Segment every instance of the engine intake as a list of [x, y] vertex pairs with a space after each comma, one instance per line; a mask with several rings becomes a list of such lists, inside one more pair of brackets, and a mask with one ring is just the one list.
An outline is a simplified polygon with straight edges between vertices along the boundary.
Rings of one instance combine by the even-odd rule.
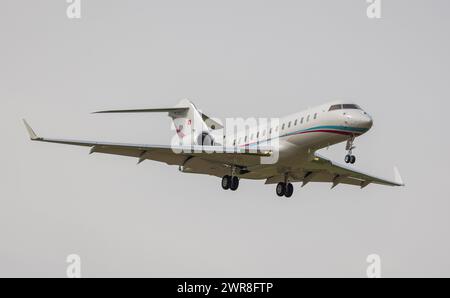
[[215, 142], [213, 136], [211, 136], [208, 132], [204, 132], [198, 136], [197, 139], [197, 143], [198, 145], [207, 146], [214, 146]]

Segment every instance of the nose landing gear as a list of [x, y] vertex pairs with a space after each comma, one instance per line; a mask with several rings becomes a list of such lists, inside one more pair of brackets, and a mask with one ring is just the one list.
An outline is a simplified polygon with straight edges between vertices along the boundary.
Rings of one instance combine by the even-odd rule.
[[346, 151], [347, 149], [348, 153], [345, 157], [345, 159], [344, 159], [346, 163], [354, 164], [356, 162], [356, 158], [353, 154], [352, 156], [352, 150], [356, 148], [353, 144], [355, 138], [353, 135], [347, 142], [346, 147]]

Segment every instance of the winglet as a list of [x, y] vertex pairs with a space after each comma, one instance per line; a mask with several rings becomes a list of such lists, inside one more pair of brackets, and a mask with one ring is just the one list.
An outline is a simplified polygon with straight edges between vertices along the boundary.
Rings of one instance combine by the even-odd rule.
[[395, 182], [401, 186], [404, 186], [405, 185], [403, 181], [401, 176], [397, 167], [394, 167], [394, 176]]
[[31, 140], [38, 140], [40, 139], [36, 134], [31, 127], [24, 118], [23, 121], [23, 122], [27, 130]]

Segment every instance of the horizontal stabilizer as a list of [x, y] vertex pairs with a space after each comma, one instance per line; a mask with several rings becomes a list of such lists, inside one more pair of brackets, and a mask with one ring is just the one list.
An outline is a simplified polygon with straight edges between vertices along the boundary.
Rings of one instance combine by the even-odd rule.
[[[178, 117], [187, 114], [189, 107], [176, 107], [174, 108], [169, 108], [147, 109], [141, 109], [119, 110], [113, 110], [97, 111], [92, 114], [103, 114], [124, 113], [155, 113], [168, 112], [171, 117], [173, 116]], [[208, 127], [214, 130], [224, 128], [221, 124], [215, 121], [205, 114], [201, 114], [203, 120]]]
[[118, 113], [155, 113], [162, 112], [175, 113], [179, 113], [181, 114], [186, 112], [190, 109], [189, 108], [181, 107], [182, 108], [179, 107], [175, 108], [169, 108], [149, 109], [142, 109], [122, 110], [113, 110], [99, 111], [92, 113], [95, 114]]

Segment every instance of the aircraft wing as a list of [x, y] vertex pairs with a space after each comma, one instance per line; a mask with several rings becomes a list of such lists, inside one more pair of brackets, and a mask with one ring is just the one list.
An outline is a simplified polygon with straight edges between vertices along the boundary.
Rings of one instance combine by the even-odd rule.
[[28, 123], [24, 120], [25, 126], [29, 134], [31, 140], [35, 141], [62, 144], [91, 147], [90, 153], [100, 153], [125, 156], [138, 158], [138, 163], [148, 160], [152, 160], [166, 163], [170, 165], [175, 165], [184, 166], [186, 162], [192, 159], [200, 159], [207, 162], [202, 164], [211, 170], [205, 169], [205, 173], [214, 174], [219, 172], [226, 166], [234, 165], [243, 167], [260, 164], [261, 157], [266, 157], [271, 155], [271, 151], [250, 151], [247, 149], [226, 148], [215, 146], [171, 146], [157, 145], [116, 143], [63, 139], [43, 138], [38, 136], [33, 130]]
[[[305, 163], [300, 170], [289, 173], [289, 180], [292, 182], [303, 182], [303, 186], [310, 182], [326, 182], [331, 183], [333, 188], [339, 184], [345, 184], [359, 186], [363, 188], [372, 183], [390, 186], [405, 186], [396, 167], [394, 170], [395, 180], [390, 180], [377, 177], [357, 170], [352, 167], [335, 162], [320, 155], [315, 153], [311, 161]], [[267, 179], [266, 184], [278, 183], [285, 180], [283, 176], [275, 176]]]

